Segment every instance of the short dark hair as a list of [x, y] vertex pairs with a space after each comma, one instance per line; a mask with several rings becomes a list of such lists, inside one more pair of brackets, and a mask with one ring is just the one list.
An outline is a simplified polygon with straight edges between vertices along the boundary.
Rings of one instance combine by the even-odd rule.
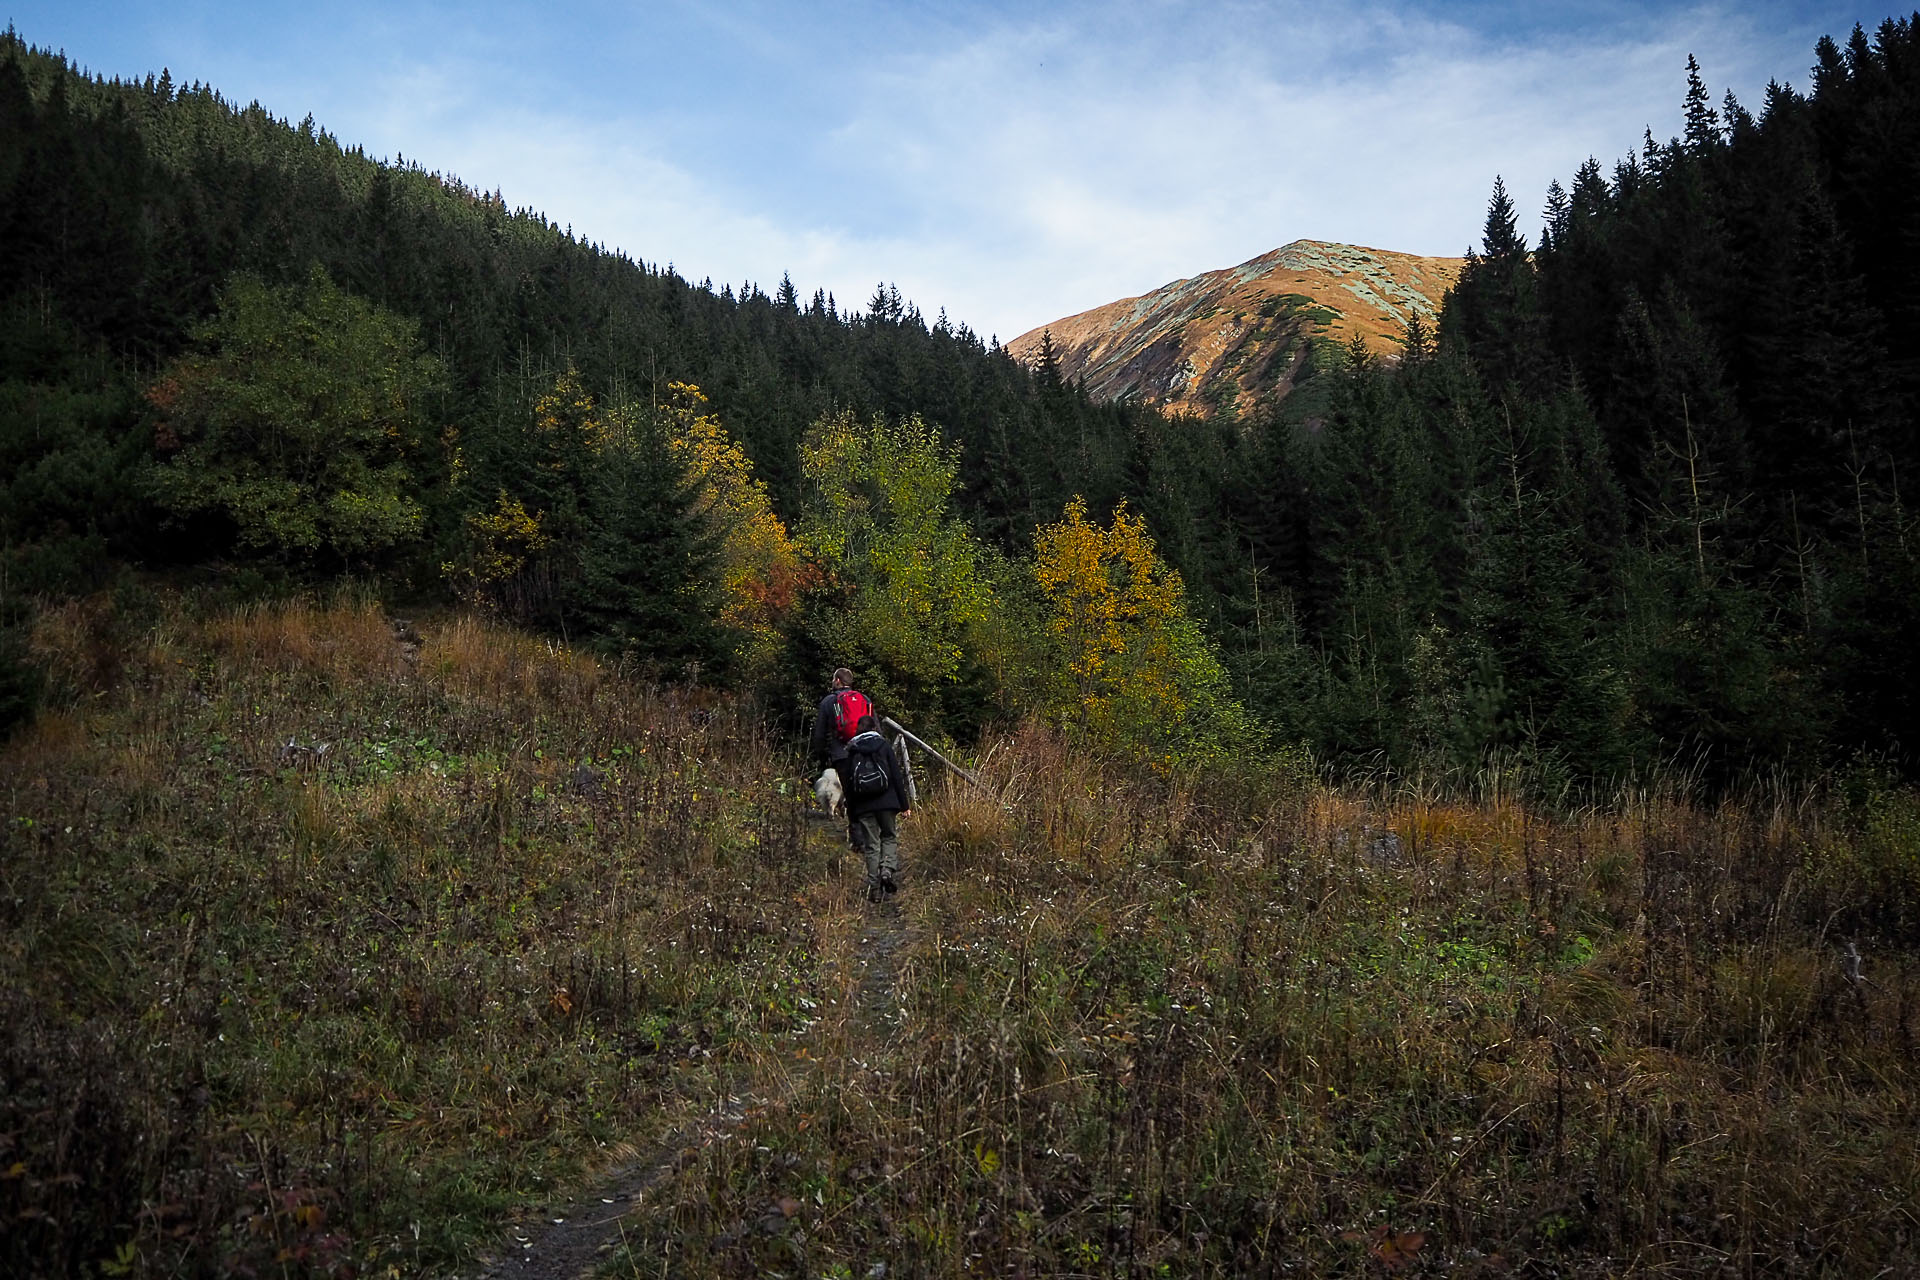
[[875, 730], [877, 726], [874, 716], [870, 714], [862, 714], [856, 723], [856, 732], [861, 733]]
[[851, 687], [854, 681], [854, 676], [851, 670], [841, 666], [832, 673], [832, 679], [834, 683]]

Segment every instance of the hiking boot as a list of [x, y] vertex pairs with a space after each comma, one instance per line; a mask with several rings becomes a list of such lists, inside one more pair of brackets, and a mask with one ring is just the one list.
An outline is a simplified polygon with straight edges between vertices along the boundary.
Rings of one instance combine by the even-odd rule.
[[884, 893], [888, 891], [884, 883], [879, 881], [869, 881], [867, 888], [867, 901], [872, 902], [880, 901]]
[[880, 887], [886, 895], [890, 896], [895, 894], [898, 890], [898, 886], [895, 879], [892, 875], [883, 875], [880, 882]]

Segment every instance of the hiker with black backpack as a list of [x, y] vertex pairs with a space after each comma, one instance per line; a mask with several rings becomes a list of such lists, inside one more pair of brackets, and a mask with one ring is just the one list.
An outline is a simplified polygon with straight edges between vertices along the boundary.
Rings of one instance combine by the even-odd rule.
[[[853, 673], [845, 667], [834, 670], [829, 691], [820, 701], [810, 740], [811, 753], [837, 778], [848, 821], [849, 845], [867, 860], [869, 898], [875, 900], [898, 887], [897, 816], [909, 814], [918, 795], [904, 746], [894, 747], [879, 733], [870, 700], [853, 686]], [[854, 744], [865, 735], [859, 754], [877, 757], [880, 762], [863, 773], [864, 792], [856, 792], [853, 770], [856, 756]]]
[[892, 744], [879, 732], [873, 715], [865, 714], [856, 723], [857, 732], [848, 745], [844, 773], [851, 842], [864, 856], [867, 875], [866, 885], [869, 902], [897, 892], [900, 877], [897, 818], [909, 815], [917, 797], [910, 763], [903, 746]]

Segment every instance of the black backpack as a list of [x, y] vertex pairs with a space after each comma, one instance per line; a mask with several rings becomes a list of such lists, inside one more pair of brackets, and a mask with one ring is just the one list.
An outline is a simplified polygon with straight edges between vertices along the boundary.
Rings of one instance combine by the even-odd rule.
[[863, 748], [850, 753], [847, 774], [847, 788], [850, 796], [862, 799], [871, 799], [885, 794], [890, 786], [889, 773], [880, 755], [887, 749], [882, 746], [878, 748]]

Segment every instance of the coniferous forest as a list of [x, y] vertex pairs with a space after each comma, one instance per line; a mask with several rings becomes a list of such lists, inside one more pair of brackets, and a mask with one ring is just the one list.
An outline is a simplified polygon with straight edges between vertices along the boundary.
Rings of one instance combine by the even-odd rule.
[[[1555, 785], [1673, 767], [1712, 783], [1775, 768], [1814, 770], [1865, 754], [1905, 762], [1916, 717], [1915, 536], [1901, 486], [1916, 473], [1917, 36], [1906, 18], [1820, 46], [1806, 92], [1777, 83], [1751, 108], [1686, 72], [1685, 134], [1606, 164], [1589, 158], [1546, 193], [1540, 241], [1497, 178], [1483, 232], [1437, 332], [1409, 331], [1402, 359], [1320, 358], [1306, 393], [1239, 420], [1168, 419], [1142, 407], [1104, 406], [881, 285], [865, 304], [703, 281], [579, 240], [546, 218], [411, 162], [379, 163], [316, 127], [225, 102], [211, 86], [99, 81], [9, 34], [0, 63], [4, 524], [9, 596], [94, 590], [131, 565], [174, 570], [209, 564], [279, 582], [373, 573], [418, 596], [453, 592], [478, 557], [519, 566], [492, 594], [536, 626], [607, 640], [655, 670], [746, 679], [711, 626], [714, 549], [676, 518], [684, 478], [645, 459], [665, 447], [663, 404], [695, 388], [787, 525], [803, 518], [807, 432], [834, 415], [929, 423], [952, 458], [951, 512], [991, 555], [1017, 559], [1078, 494], [1098, 521], [1123, 501], [1176, 571], [1238, 698], [1270, 741], [1306, 744], [1318, 758], [1441, 772], [1508, 758]], [[252, 376], [290, 315], [341, 338], [270, 393], [290, 419], [270, 442], [219, 416], [225, 378]], [[919, 712], [962, 732], [1008, 702], [1006, 674], [980, 671], [890, 672]], [[764, 620], [785, 660], [768, 663], [794, 690], [813, 683], [833, 581], [815, 556], [794, 582], [800, 606]], [[577, 396], [575, 437], [599, 407], [634, 441], [616, 485], [537, 418], [562, 380]], [[544, 520], [533, 556], [501, 549], [515, 511]], [[349, 416], [367, 395], [388, 407], [350, 420], [310, 409], [324, 399]], [[355, 384], [375, 364], [392, 364], [384, 386]]]

